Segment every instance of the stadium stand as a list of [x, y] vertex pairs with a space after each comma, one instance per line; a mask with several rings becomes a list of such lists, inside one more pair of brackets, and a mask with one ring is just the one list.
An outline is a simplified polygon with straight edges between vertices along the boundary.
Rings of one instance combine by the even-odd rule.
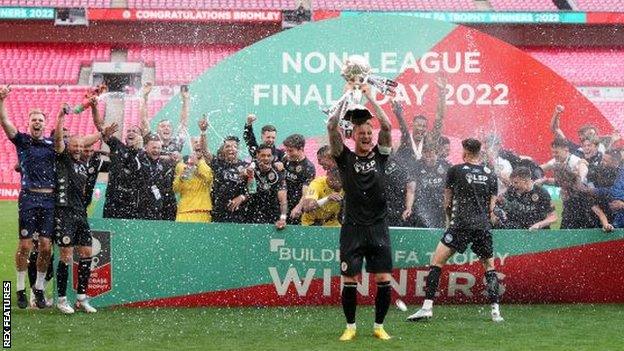
[[0, 6], [18, 6], [41, 7], [80, 7], [103, 8], [107, 8], [111, 7], [112, 0], [0, 0]]
[[[472, 0], [407, 0], [387, 1], [365, 0], [314, 0], [312, 5], [314, 9], [331, 10], [377, 10], [381, 11], [400, 10], [455, 10], [460, 11], [477, 10]], [[146, 8], [153, 9], [162, 8], [183, 9], [193, 8], [210, 9], [271, 10], [294, 9], [297, 3], [293, 0], [172, 0], [128, 0], [128, 7], [133, 8]]]
[[[28, 121], [28, 113], [31, 108], [40, 108], [48, 117], [46, 135], [50, 133], [54, 127], [57, 113], [62, 103], [66, 102], [73, 106], [79, 104], [90, 87], [79, 86], [60, 88], [53, 86], [42, 86], [34, 87], [13, 87], [10, 97], [6, 99], [5, 104], [9, 118], [20, 132], [27, 131]], [[0, 158], [0, 183], [19, 183], [19, 174], [12, 169], [17, 161], [14, 145], [9, 141], [4, 133], [0, 133], [0, 154], [4, 156]], [[89, 110], [79, 115], [70, 115], [66, 120], [66, 126], [71, 134], [77, 134], [82, 135], [96, 132]], [[106, 104], [102, 102], [98, 105], [100, 113], [104, 113]]]
[[624, 11], [624, 2], [620, 0], [576, 0], [577, 8], [581, 11], [594, 12], [598, 11], [611, 12], [620, 12]]
[[520, 1], [514, 0], [489, 0], [492, 7], [495, 11], [556, 11], [559, 9], [555, 5], [552, 0], [524, 0]]
[[239, 50], [241, 47], [233, 46], [228, 46], [214, 45], [212, 46], [182, 46], [136, 46], [128, 48], [128, 61], [133, 62], [143, 62], [149, 66], [155, 66], [155, 84], [187, 84], [193, 80], [207, 69], [215, 65], [223, 59]]
[[249, 10], [270, 10], [295, 9], [295, 0], [128, 0], [128, 8], [157, 9], [187, 9], [191, 8], [206, 9], [226, 9]]
[[621, 62], [624, 60], [624, 50], [620, 49], [570, 49], [524, 48], [523, 50], [577, 86], [620, 86], [624, 85], [624, 67]]
[[[125, 137], [126, 132], [129, 127], [133, 126], [140, 125], [140, 114], [139, 112], [140, 100], [136, 98], [134, 99], [128, 99], [125, 101], [124, 116], [124, 121], [123, 136]], [[150, 99], [148, 105], [148, 118], [151, 120], [171, 99]], [[176, 116], [170, 116], [171, 120], [177, 123], [178, 117]]]
[[607, 117], [615, 129], [619, 131], [624, 131], [624, 101], [617, 101], [613, 102], [594, 102], [594, 105], [601, 111], [603, 115]]
[[73, 85], [77, 84], [81, 65], [85, 64], [89, 65], [94, 61], [110, 61], [110, 47], [105, 45], [92, 46], [59, 44], [10, 44], [0, 44], [0, 60], [3, 64], [0, 68], [0, 82], [14, 84], [68, 84]]

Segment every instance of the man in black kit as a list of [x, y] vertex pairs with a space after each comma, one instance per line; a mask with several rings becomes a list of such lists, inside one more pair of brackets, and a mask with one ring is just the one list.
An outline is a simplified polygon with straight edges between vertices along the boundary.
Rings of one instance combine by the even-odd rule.
[[507, 229], [527, 229], [531, 230], [544, 229], [550, 229], [550, 225], [557, 220], [557, 216], [549, 194], [543, 187], [535, 184], [531, 177], [532, 174], [530, 169], [526, 167], [520, 167], [513, 170], [510, 177], [511, 184], [508, 190], [502, 195], [498, 199], [499, 206], [503, 211], [505, 221], [499, 215], [500, 227]]
[[253, 223], [275, 223], [277, 229], [283, 229], [286, 225], [288, 207], [287, 196], [286, 183], [284, 175], [284, 171], [278, 171], [273, 162], [274, 157], [271, 146], [266, 144], [260, 144], [256, 150], [256, 166], [247, 168], [248, 177], [254, 177], [256, 184], [256, 192], [250, 195], [250, 201], [248, 209], [248, 220]]
[[417, 226], [428, 228], [444, 228], [445, 224], [444, 203], [444, 189], [446, 177], [450, 166], [444, 159], [439, 158], [435, 148], [430, 145], [424, 145], [422, 151], [422, 158], [416, 162], [414, 179], [416, 180], [416, 196], [416, 207], [415, 214]]
[[227, 136], [216, 157], [214, 157], [210, 165], [213, 171], [214, 176], [212, 194], [213, 205], [212, 216], [214, 222], [221, 222], [244, 223], [246, 220], [246, 207], [249, 196], [247, 192], [247, 178], [246, 173], [247, 163], [239, 159], [238, 155], [239, 141], [238, 137], [232, 136]]
[[[342, 135], [339, 129], [340, 109], [328, 120], [328, 130], [331, 152], [338, 166], [345, 194], [344, 220], [340, 233], [340, 249], [341, 273], [344, 283], [342, 294], [342, 304], [347, 323], [347, 327], [340, 338], [341, 342], [355, 339], [356, 333], [355, 319], [357, 303], [357, 277], [361, 272], [363, 262], [365, 258], [367, 271], [375, 274], [377, 289], [375, 304], [375, 312], [374, 337], [387, 341], [391, 338], [384, 330], [383, 323], [390, 304], [391, 294], [390, 282], [392, 269], [392, 259], [389, 233], [386, 221], [387, 204], [385, 190], [385, 165], [391, 150], [391, 125], [386, 115], [373, 98], [368, 86], [364, 84], [361, 88], [363, 94], [373, 106], [381, 127], [378, 137], [378, 145], [373, 144], [373, 127], [369, 120], [372, 116], [364, 106], [357, 106], [345, 115], [347, 119], [351, 111], [359, 111], [359, 115], [365, 114], [364, 118], [353, 120], [354, 126], [352, 137], [355, 142], [355, 151], [351, 151], [344, 143]], [[353, 89], [352, 85], [348, 83], [346, 89]]]
[[482, 165], [480, 160], [481, 144], [478, 140], [470, 138], [462, 141], [464, 163], [451, 167], [448, 172], [444, 197], [445, 206], [449, 220], [449, 226], [444, 234], [433, 255], [426, 284], [426, 295], [422, 308], [407, 318], [411, 321], [431, 318], [433, 303], [440, 277], [442, 268], [449, 258], [457, 252], [463, 253], [469, 244], [484, 266], [487, 292], [488, 297], [491, 303], [491, 317], [494, 322], [503, 322], [499, 307], [499, 284], [497, 274], [494, 265], [492, 237], [490, 219], [495, 222], [496, 218], [493, 213], [497, 192], [497, 179], [492, 170]]
[[[261, 133], [261, 143], [271, 147], [274, 158], [273, 162], [282, 162], [285, 155], [284, 151], [276, 147], [275, 145], [277, 133], [275, 126], [269, 124], [262, 126]], [[254, 132], [253, 125], [257, 118], [254, 114], [249, 114], [246, 119], [246, 123], [244, 127], [243, 137], [247, 145], [249, 153], [252, 158], [256, 158], [256, 153], [258, 146]]]
[[145, 151], [139, 153], [136, 157], [136, 162], [138, 174], [138, 197], [140, 206], [139, 209], [139, 219], [155, 220], [175, 220], [177, 210], [176, 206], [171, 207], [172, 201], [175, 205], [175, 195], [173, 188], [174, 169], [177, 161], [177, 153], [172, 153], [171, 157], [161, 158], [162, 148], [162, 141], [156, 136], [148, 136], [146, 140]]
[[[63, 139], [64, 109], [58, 115], [54, 138], [54, 146], [56, 154], [57, 191], [55, 213], [55, 232], [56, 242], [60, 249], [60, 257], [57, 269], [57, 284], [58, 296], [57, 307], [62, 313], [71, 314], [75, 312], [67, 300], [66, 294], [69, 270], [69, 265], [73, 257], [73, 250], [76, 246], [80, 258], [79, 262], [76, 309], [81, 309], [88, 313], [98, 312], [90, 304], [86, 294], [89, 278], [91, 273], [92, 239], [90, 228], [87, 219], [87, 207], [85, 190], [88, 179], [87, 167], [81, 160], [83, 148], [83, 140], [75, 136], [70, 138], [67, 146]], [[115, 131], [116, 126], [104, 128], [103, 136], [109, 136]]]
[[300, 218], [302, 213], [301, 206], [302, 197], [304, 190], [314, 178], [316, 174], [315, 166], [305, 155], [304, 149], [305, 147], [305, 139], [303, 135], [299, 134], [292, 134], [285, 139], [283, 144], [285, 148], [286, 154], [284, 158], [284, 167], [287, 190], [288, 206], [290, 213], [288, 220], [288, 224], [300, 225]]

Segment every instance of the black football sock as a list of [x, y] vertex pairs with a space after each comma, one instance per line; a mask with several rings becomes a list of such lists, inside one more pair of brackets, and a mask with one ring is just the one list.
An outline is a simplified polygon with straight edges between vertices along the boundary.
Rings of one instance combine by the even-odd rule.
[[38, 256], [38, 252], [34, 250], [30, 252], [28, 263], [28, 277], [31, 288], [34, 288], [36, 282], [37, 274], [37, 268], [36, 264]]
[[348, 324], [354, 324], [356, 319], [357, 295], [357, 283], [353, 282], [345, 282], [343, 288], [341, 297], [343, 309], [346, 319]]
[[441, 268], [437, 266], [432, 265], [430, 268], [428, 276], [427, 275], [425, 294], [425, 299], [434, 300], [435, 296], [438, 286], [440, 278], [441, 272]]
[[485, 272], [486, 284], [487, 294], [491, 304], [498, 304], [500, 300], [499, 293], [499, 282], [496, 270], [490, 270]]
[[389, 281], [385, 281], [377, 283], [377, 292], [375, 302], [375, 323], [382, 325], [389, 308], [391, 299], [391, 286]]
[[53, 279], [54, 275], [54, 270], [53, 266], [54, 258], [54, 254], [52, 253], [50, 257], [50, 261], [48, 267], [47, 273], [45, 279], [48, 282]]
[[57, 270], [57, 287], [58, 297], [62, 297], [66, 296], [67, 285], [68, 281], [68, 265], [64, 262], [61, 260], [59, 260]]
[[91, 264], [92, 258], [81, 258], [79, 262], [78, 279], [77, 294], [86, 294], [88, 283], [89, 278], [91, 273]]

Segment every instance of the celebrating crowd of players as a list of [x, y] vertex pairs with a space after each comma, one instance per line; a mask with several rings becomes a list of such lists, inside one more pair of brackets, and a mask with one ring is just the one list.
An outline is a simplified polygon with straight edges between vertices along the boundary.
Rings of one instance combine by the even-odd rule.
[[[444, 82], [438, 82], [440, 100], [432, 130], [427, 130], [428, 118], [421, 115], [414, 117], [411, 132], [399, 103], [393, 103], [392, 108], [401, 130], [400, 144], [391, 149], [389, 137], [380, 135], [379, 145], [372, 150], [372, 131], [356, 125], [354, 137], [359, 153], [344, 154], [342, 141], [335, 142], [337, 130], [330, 130], [330, 144], [319, 148], [316, 159], [326, 175], [317, 176], [314, 164], [305, 156], [305, 137], [299, 133], [285, 137], [282, 150], [276, 146], [277, 130], [273, 125], [262, 126], [260, 144], [256, 139], [253, 127], [258, 118], [250, 113], [246, 120], [242, 135], [252, 159], [244, 161], [239, 153], [240, 141], [237, 136], [226, 136], [214, 156], [208, 148], [206, 132], [209, 126], [205, 118], [199, 119], [200, 136], [188, 137], [189, 91], [181, 89], [182, 108], [177, 131], [169, 120], [159, 120], [155, 133], [149, 129], [147, 106], [152, 85], [147, 84], [142, 88], [141, 124], [128, 127], [123, 141], [116, 137], [117, 124], [106, 125], [98, 113], [96, 96], [90, 99], [93, 120], [99, 132], [92, 135], [69, 135], [63, 125], [68, 106], [61, 107], [51, 137], [44, 134], [48, 117], [41, 110], [31, 109], [27, 134], [19, 132], [8, 118], [4, 104], [11, 90], [0, 87], [0, 121], [7, 136], [17, 147], [22, 189], [19, 200], [19, 246], [16, 254], [18, 306], [27, 307], [25, 279], [28, 270], [32, 304], [42, 308], [49, 304], [44, 295], [45, 283], [51, 279], [51, 249], [53, 242], [59, 246], [61, 255], [57, 269], [58, 308], [65, 313], [74, 313], [74, 307], [95, 313], [85, 294], [91, 265], [91, 237], [86, 212], [99, 172], [108, 172], [108, 184], [105, 198], [104, 217], [111, 218], [205, 222], [270, 223], [281, 229], [288, 225], [342, 226], [343, 232], [367, 230], [387, 235], [382, 227], [374, 229], [380, 217], [390, 226], [449, 228], [435, 257], [429, 279], [434, 279], [451, 252], [463, 251], [468, 243], [482, 242], [482, 257], [493, 303], [497, 303], [495, 274], [491, 262], [491, 237], [477, 233], [466, 235], [462, 229], [489, 231], [489, 222], [500, 228], [547, 229], [558, 219], [545, 184], [560, 186], [563, 203], [561, 229], [602, 227], [605, 231], [624, 226], [624, 173], [619, 172], [623, 153], [615, 147], [618, 135], [601, 137], [593, 125], [579, 129], [579, 145], [568, 139], [559, 127], [564, 108], [557, 105], [552, 120], [552, 160], [539, 166], [531, 158], [503, 149], [498, 136], [491, 135], [464, 143], [464, 169], [456, 169], [448, 161], [450, 142], [442, 133], [444, 110]], [[389, 299], [388, 263], [378, 258], [371, 263], [381, 289], [376, 325], [381, 325]], [[66, 298], [68, 265], [74, 254], [75, 246], [79, 259], [77, 301], [73, 308]], [[354, 294], [355, 281], [346, 280], [342, 301], [349, 325], [354, 326], [355, 307], [345, 303], [345, 292]], [[384, 173], [372, 188], [362, 190], [357, 174]], [[349, 277], [361, 268], [361, 259], [351, 257], [351, 261], [342, 260], [342, 274]], [[430, 316], [431, 306], [428, 302], [412, 320]], [[374, 209], [375, 200], [370, 198], [379, 191], [383, 194], [379, 209]], [[437, 283], [430, 281], [427, 301], [432, 301]], [[100, 140], [109, 147], [107, 152], [92, 150]], [[186, 157], [181, 154], [188, 139], [192, 151]], [[383, 128], [387, 118], [377, 109], [376, 113]], [[341, 252], [356, 244], [343, 243], [341, 238]], [[457, 220], [467, 216], [457, 211], [469, 212], [472, 220]], [[493, 192], [491, 198], [476, 191]]]

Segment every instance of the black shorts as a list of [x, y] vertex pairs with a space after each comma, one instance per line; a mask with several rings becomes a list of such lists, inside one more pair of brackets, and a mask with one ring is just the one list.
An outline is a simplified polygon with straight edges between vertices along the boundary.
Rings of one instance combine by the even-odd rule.
[[30, 239], [37, 240], [39, 236], [49, 238], [53, 238], [54, 228], [54, 216], [55, 194], [39, 193], [27, 191], [20, 191], [19, 200], [19, 221], [19, 231], [18, 235], [20, 239]]
[[472, 251], [481, 259], [488, 259], [493, 257], [493, 244], [492, 235], [489, 230], [467, 230], [453, 229], [452, 228], [446, 230], [441, 240], [444, 245], [460, 253], [464, 253], [466, 251], [468, 244], [472, 244], [471, 247]]
[[59, 247], [84, 246], [92, 246], [92, 237], [90, 228], [87, 219], [86, 213], [69, 208], [57, 207], [55, 214], [56, 225], [55, 230], [56, 242]]
[[345, 224], [341, 227], [340, 238], [340, 247], [341, 275], [351, 277], [355, 276], [361, 273], [364, 258], [366, 261], [366, 270], [370, 273], [392, 273], [392, 254], [388, 227], [386, 221], [381, 222], [370, 226]]

